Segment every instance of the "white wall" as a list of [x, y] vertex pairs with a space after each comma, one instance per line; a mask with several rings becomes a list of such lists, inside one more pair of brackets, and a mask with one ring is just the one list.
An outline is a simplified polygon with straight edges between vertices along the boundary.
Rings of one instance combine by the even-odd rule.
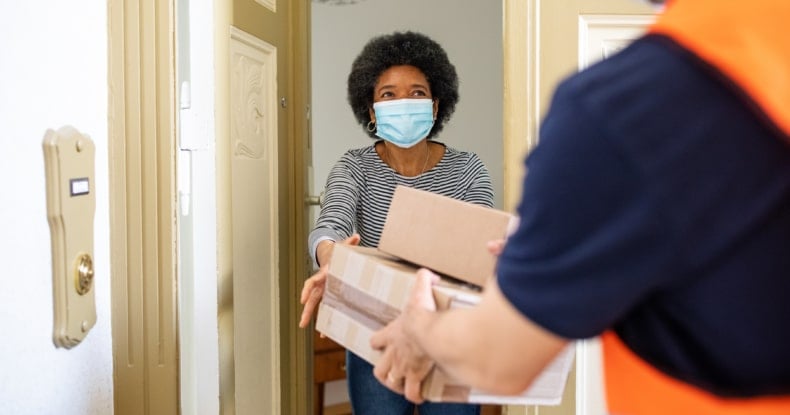
[[375, 35], [407, 30], [418, 31], [430, 36], [444, 47], [451, 61], [456, 67], [460, 82], [460, 100], [452, 117], [443, 130], [435, 139], [452, 147], [477, 153], [490, 170], [495, 192], [495, 206], [502, 208], [503, 178], [503, 120], [502, 3], [496, 0], [360, 0], [355, 4], [336, 6], [312, 2], [312, 87], [313, 195], [322, 189], [329, 171], [345, 150], [369, 145], [373, 142], [355, 121], [347, 102], [346, 81], [352, 62], [367, 41]]
[[[58, 414], [73, 415], [112, 414], [112, 365], [110, 319], [110, 300], [107, 132], [107, 35], [106, 0], [40, 0], [36, 1], [3, 1], [0, 10], [0, 169], [3, 187], [0, 191], [0, 261], [4, 266], [0, 296], [0, 323], [3, 339], [0, 343], [0, 414]], [[41, 143], [46, 129], [58, 129], [66, 123], [91, 136], [96, 145], [96, 201], [94, 253], [97, 323], [81, 344], [70, 350], [56, 349], [52, 341], [52, 287], [50, 241], [46, 211], [45, 178]]]

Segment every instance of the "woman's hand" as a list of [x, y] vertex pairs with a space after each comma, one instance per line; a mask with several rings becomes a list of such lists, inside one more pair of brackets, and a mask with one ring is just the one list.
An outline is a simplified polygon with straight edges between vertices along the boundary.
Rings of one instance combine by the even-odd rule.
[[487, 243], [487, 248], [490, 253], [495, 256], [499, 256], [502, 252], [506, 243], [506, 239], [501, 239], [497, 240], [492, 240]]
[[319, 271], [306, 280], [303, 286], [300, 299], [300, 303], [304, 305], [299, 322], [299, 328], [306, 328], [312, 317], [313, 312], [322, 298], [328, 271], [328, 264], [327, 264], [320, 267]]
[[[304, 305], [299, 324], [299, 328], [305, 328], [309, 323], [315, 310], [323, 296], [326, 280], [328, 273], [329, 263], [335, 242], [331, 241], [322, 241], [317, 248], [317, 256], [320, 263], [320, 267], [318, 271], [304, 282], [300, 298], [300, 303]], [[340, 243], [352, 245], [358, 245], [360, 241], [360, 237], [357, 233], [352, 235]]]

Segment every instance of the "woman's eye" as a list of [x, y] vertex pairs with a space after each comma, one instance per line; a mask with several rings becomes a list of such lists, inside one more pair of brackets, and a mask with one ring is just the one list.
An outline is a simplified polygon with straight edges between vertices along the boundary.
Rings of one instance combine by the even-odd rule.
[[412, 92], [412, 96], [426, 96], [426, 95], [425, 91], [419, 90], [417, 90]]

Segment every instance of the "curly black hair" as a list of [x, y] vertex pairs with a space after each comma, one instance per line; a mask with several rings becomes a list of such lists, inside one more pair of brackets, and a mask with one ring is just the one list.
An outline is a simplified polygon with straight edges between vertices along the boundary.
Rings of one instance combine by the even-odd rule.
[[[370, 120], [369, 111], [373, 104], [374, 88], [381, 74], [390, 67], [400, 65], [411, 65], [421, 70], [428, 81], [433, 99], [438, 99], [439, 104], [435, 123], [427, 138], [432, 138], [442, 130], [445, 122], [451, 117], [459, 98], [457, 73], [454, 66], [449, 60], [445, 51], [437, 42], [422, 34], [407, 31], [374, 37], [368, 42], [354, 61], [348, 79], [348, 101], [357, 120], [364, 128]], [[365, 130], [370, 137], [377, 138], [375, 133]]]

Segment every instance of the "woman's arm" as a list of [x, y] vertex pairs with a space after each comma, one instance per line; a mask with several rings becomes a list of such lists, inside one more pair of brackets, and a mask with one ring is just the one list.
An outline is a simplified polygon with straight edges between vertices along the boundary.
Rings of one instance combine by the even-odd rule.
[[493, 207], [494, 203], [493, 196], [493, 187], [489, 171], [479, 157], [473, 153], [470, 153], [470, 158], [465, 167], [465, 175], [471, 176], [471, 182], [465, 194], [464, 200], [468, 202], [488, 207]]
[[361, 176], [359, 161], [348, 151], [341, 158], [332, 169], [327, 179], [324, 198], [316, 225], [309, 236], [309, 249], [318, 271], [304, 282], [301, 294], [300, 301], [304, 306], [298, 325], [303, 328], [309, 324], [315, 311], [323, 296], [330, 261], [336, 241], [357, 246], [361, 239], [360, 235], [354, 233], [354, 224], [357, 204], [360, 192], [359, 183], [355, 178]]
[[316, 262], [316, 267], [323, 264], [320, 257], [319, 247], [323, 246], [322, 250], [326, 250], [327, 244], [342, 240], [351, 236], [354, 231], [354, 223], [360, 191], [358, 181], [354, 178], [361, 176], [359, 162], [350, 154], [346, 152], [331, 170], [326, 183], [320, 212], [315, 225], [308, 238], [308, 246], [311, 256]]

